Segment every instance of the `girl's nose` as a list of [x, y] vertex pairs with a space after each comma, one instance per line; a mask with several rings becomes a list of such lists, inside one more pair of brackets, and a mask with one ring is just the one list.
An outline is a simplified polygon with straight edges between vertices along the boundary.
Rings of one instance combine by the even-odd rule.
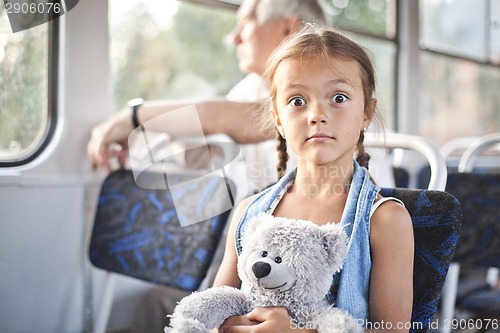
[[327, 120], [327, 118], [326, 114], [321, 107], [317, 105], [313, 105], [310, 110], [308, 119], [308, 123], [311, 125], [315, 125], [320, 123], [325, 124], [326, 124]]

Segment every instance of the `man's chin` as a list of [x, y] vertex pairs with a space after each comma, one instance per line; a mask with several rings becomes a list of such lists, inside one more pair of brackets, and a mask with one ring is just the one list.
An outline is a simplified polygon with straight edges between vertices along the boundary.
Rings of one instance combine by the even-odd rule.
[[249, 74], [253, 72], [254, 72], [253, 67], [252, 65], [247, 62], [243, 61], [240, 61], [239, 64], [239, 68], [241, 72], [245, 74]]

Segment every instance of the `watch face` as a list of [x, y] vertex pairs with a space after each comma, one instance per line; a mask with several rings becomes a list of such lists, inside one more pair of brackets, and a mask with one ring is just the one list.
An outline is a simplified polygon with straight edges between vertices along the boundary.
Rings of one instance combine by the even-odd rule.
[[129, 107], [133, 107], [141, 105], [144, 101], [142, 98], [135, 98], [133, 99], [128, 101], [128, 105]]

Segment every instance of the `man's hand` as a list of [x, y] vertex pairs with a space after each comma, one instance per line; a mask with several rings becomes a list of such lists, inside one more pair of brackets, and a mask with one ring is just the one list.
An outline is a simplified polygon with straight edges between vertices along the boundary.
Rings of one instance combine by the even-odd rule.
[[90, 139], [87, 146], [87, 153], [93, 169], [100, 167], [105, 168], [109, 173], [112, 169], [112, 160], [116, 159], [121, 167], [125, 166], [128, 156], [128, 137], [132, 131], [133, 127], [130, 115], [130, 111], [127, 107], [103, 123], [93, 128]]

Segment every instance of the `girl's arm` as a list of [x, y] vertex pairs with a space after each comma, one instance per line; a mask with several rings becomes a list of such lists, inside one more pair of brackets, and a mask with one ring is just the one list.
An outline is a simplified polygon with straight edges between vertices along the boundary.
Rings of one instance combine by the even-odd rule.
[[[236, 207], [231, 220], [227, 235], [224, 255], [220, 266], [214, 280], [213, 286], [231, 286], [236, 288], [240, 288], [241, 282], [237, 273], [237, 251], [235, 245], [235, 231], [242, 214], [250, 202], [253, 200], [254, 196], [245, 199]], [[234, 327], [243, 325], [245, 326], [258, 324], [258, 322], [253, 322], [247, 319], [246, 316], [232, 316], [227, 319], [221, 327]], [[210, 331], [213, 333], [217, 332], [217, 330]], [[224, 332], [229, 332], [229, 330], [224, 330]]]
[[[381, 332], [385, 331], [398, 332], [408, 332], [411, 315], [413, 299], [413, 275], [414, 241], [412, 222], [409, 214], [405, 208], [395, 201], [389, 201], [382, 204], [374, 213], [371, 220], [370, 242], [371, 246], [372, 264], [369, 295], [370, 303], [370, 317], [374, 327], [380, 327], [381, 329], [372, 331]], [[367, 327], [367, 332], [371, 332], [370, 327]]]
[[237, 269], [237, 259], [238, 261], [237, 251], [235, 245], [235, 231], [242, 214], [254, 197], [254, 195], [245, 199], [236, 207], [232, 217], [228, 231], [223, 259], [214, 280], [213, 286], [230, 286], [239, 288], [241, 284], [241, 281], [238, 276]]

